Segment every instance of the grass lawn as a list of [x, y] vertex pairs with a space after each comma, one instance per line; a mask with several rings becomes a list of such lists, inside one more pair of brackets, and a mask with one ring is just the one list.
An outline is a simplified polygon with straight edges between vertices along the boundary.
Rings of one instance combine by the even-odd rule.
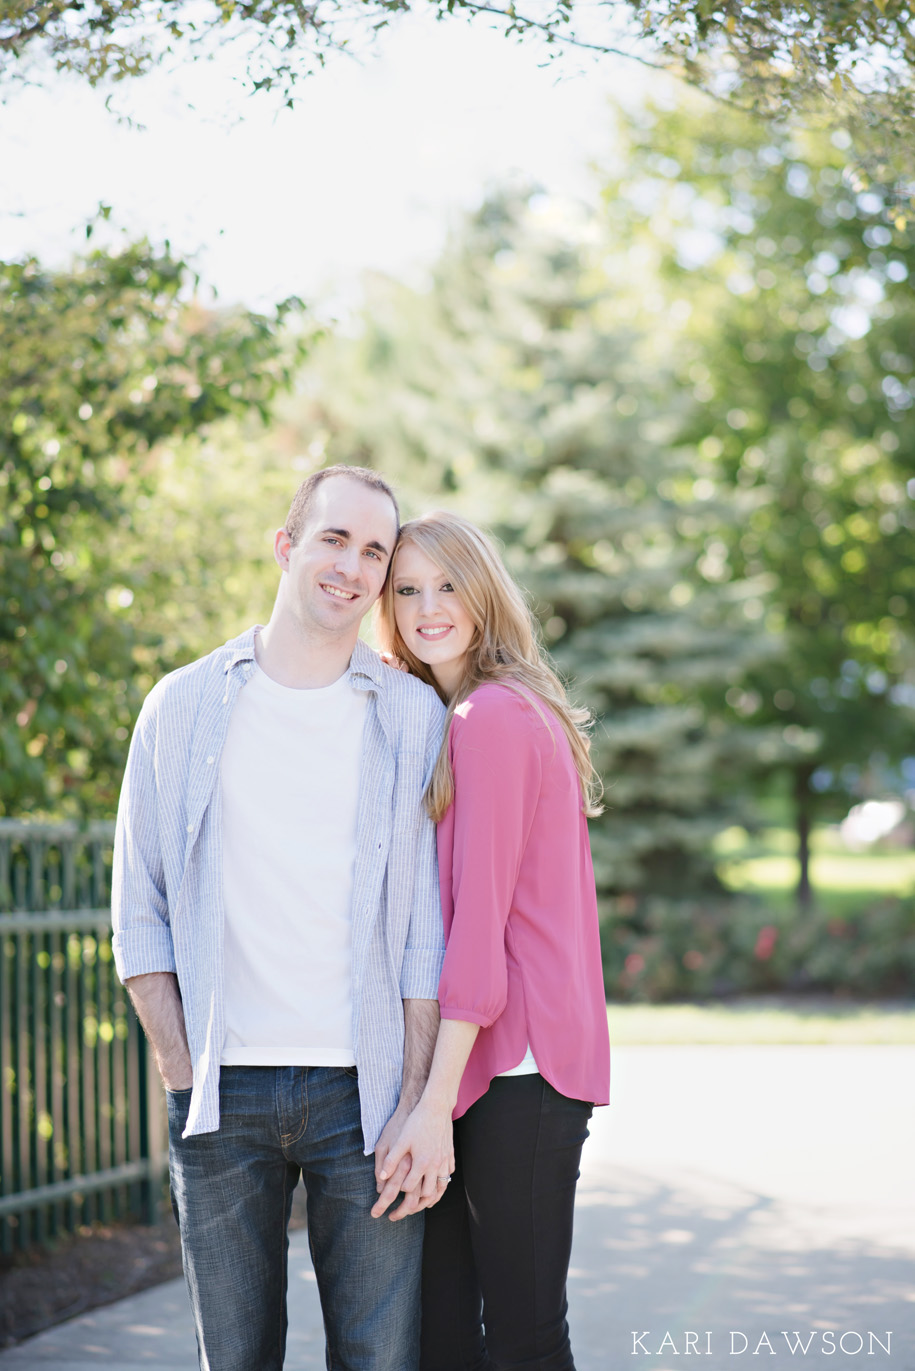
[[[803, 996], [785, 995], [748, 996], [730, 1001], [660, 1005], [611, 1004], [608, 1008], [611, 1044], [915, 1044], [915, 986], [912, 997], [908, 1002], [857, 1002], [820, 995]], [[867, 909], [882, 898], [915, 894], [915, 852], [899, 850], [849, 852], [834, 829], [823, 828], [811, 835], [813, 902], [831, 917], [844, 917]], [[730, 888], [760, 897], [772, 913], [773, 922], [785, 924], [797, 917], [794, 891], [798, 877], [794, 834], [788, 829], [769, 828], [751, 837], [743, 829], [733, 828], [719, 835], [716, 845], [719, 877]]]
[[[841, 917], [861, 909], [882, 896], [908, 896], [915, 893], [915, 852], [902, 850], [851, 852], [844, 847], [835, 831], [825, 828], [816, 831], [811, 838], [811, 880], [815, 902], [830, 913]], [[795, 854], [795, 837], [789, 830], [771, 828], [751, 838], [741, 829], [731, 829], [721, 834], [716, 842], [719, 876], [729, 889], [754, 893], [765, 897], [776, 915], [793, 911], [793, 892], [797, 884], [799, 869]]]
[[747, 998], [727, 1004], [608, 1005], [611, 1045], [692, 1044], [741, 1045], [758, 1044], [890, 1045], [915, 1044], [915, 1003], [839, 1003], [823, 998], [803, 999], [771, 996]]

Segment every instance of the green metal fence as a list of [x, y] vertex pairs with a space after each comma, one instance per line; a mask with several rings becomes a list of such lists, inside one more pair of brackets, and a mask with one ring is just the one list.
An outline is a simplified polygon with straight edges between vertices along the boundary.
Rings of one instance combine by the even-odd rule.
[[141, 1030], [114, 968], [110, 939], [109, 902], [112, 823], [39, 825], [0, 819], [0, 1249], [6, 1253], [90, 1222], [132, 1216], [153, 1220], [158, 1210], [165, 1167], [162, 1094]]

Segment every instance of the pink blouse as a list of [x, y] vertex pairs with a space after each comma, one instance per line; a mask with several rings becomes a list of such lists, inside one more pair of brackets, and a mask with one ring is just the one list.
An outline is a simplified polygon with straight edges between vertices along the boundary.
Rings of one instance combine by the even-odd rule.
[[609, 1046], [593, 868], [577, 770], [564, 730], [551, 712], [537, 702], [549, 724], [512, 687], [490, 684], [478, 688], [454, 713], [449, 742], [456, 798], [437, 828], [442, 906], [447, 946], [439, 990], [442, 1017], [481, 1024], [461, 1082], [453, 1117], [458, 1118], [487, 1090], [493, 1077], [521, 1063], [529, 1043], [540, 1073], [564, 1096], [606, 1105], [609, 1091]]

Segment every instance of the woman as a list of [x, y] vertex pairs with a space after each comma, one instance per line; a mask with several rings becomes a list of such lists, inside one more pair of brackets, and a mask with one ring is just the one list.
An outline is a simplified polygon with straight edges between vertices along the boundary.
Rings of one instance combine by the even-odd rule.
[[404, 525], [378, 615], [381, 646], [436, 689], [449, 708], [445, 739], [425, 799], [437, 823], [441, 889], [447, 948], [439, 991], [442, 1019], [426, 1090], [383, 1166], [386, 1178], [409, 1153], [415, 1170], [427, 1166], [422, 1193], [429, 1205], [424, 1252], [422, 1371], [460, 1371], [517, 1366], [548, 1371], [573, 1369], [566, 1313], [566, 1285], [580, 1153], [593, 1105], [608, 1102], [609, 1054], [595, 892], [586, 817], [599, 812], [583, 711], [573, 708], [538, 645], [530, 612], [488, 538], [460, 516], [437, 512]]

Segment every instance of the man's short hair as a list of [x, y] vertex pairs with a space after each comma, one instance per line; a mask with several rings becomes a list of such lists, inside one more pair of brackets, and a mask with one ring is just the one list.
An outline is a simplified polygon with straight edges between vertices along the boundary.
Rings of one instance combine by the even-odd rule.
[[317, 489], [329, 477], [346, 476], [386, 495], [393, 505], [398, 532], [400, 525], [400, 512], [396, 498], [389, 484], [376, 472], [367, 468], [342, 464], [336, 464], [312, 473], [303, 482], [298, 489], [291, 504], [284, 527], [293, 546], [297, 545], [306, 521], [311, 511]]

